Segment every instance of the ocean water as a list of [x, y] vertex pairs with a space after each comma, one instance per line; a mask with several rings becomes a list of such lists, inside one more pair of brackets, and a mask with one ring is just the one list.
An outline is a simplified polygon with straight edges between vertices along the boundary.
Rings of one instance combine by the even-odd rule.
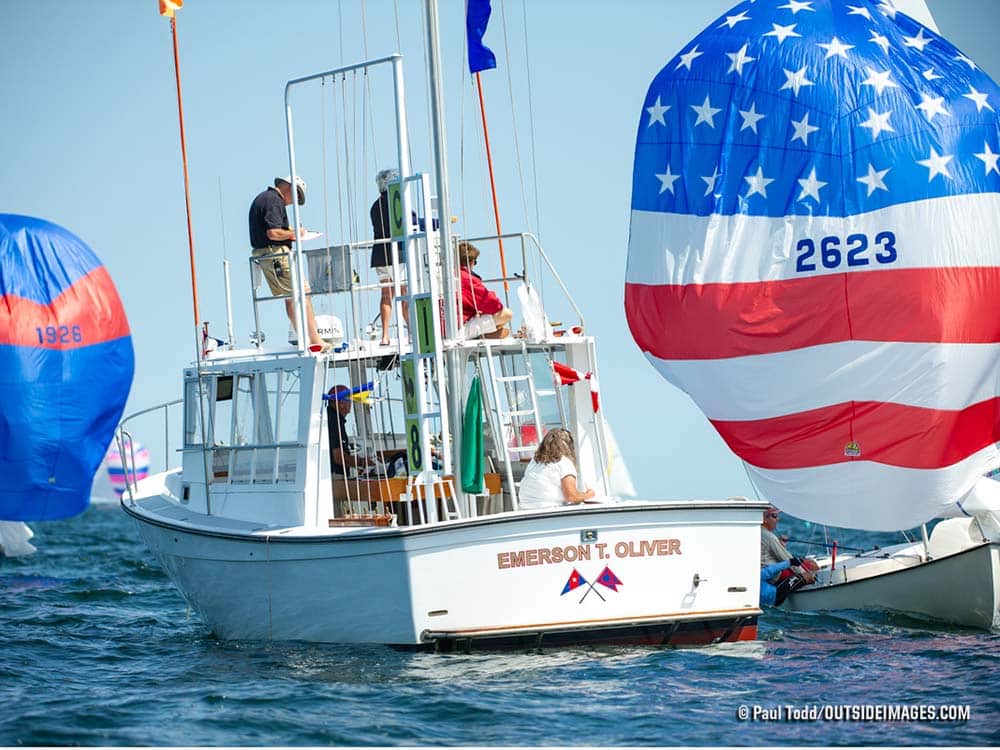
[[[761, 620], [759, 641], [700, 649], [590, 648], [530, 653], [436, 655], [372, 646], [219, 642], [188, 608], [139, 539], [128, 518], [116, 507], [93, 507], [77, 519], [33, 525], [38, 554], [0, 562], [0, 745], [859, 745], [979, 745], [1000, 743], [1000, 636], [880, 613], [795, 614], [769, 611]], [[873, 712], [886, 705], [914, 707], [968, 706], [968, 718], [950, 721], [880, 719]], [[844, 705], [859, 706], [872, 717], [836, 718]], [[770, 720], [739, 720], [740, 709], [770, 713]], [[820, 717], [791, 716], [785, 706], [820, 712]], [[796, 536], [810, 531], [784, 522]]]

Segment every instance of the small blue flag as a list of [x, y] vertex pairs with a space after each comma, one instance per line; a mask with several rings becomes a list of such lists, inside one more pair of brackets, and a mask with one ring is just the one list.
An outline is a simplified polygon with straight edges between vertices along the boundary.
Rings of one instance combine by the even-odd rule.
[[490, 0], [468, 0], [466, 21], [468, 42], [468, 56], [470, 73], [475, 73], [485, 69], [491, 69], [496, 68], [496, 58], [493, 52], [483, 44], [483, 38], [491, 13]]

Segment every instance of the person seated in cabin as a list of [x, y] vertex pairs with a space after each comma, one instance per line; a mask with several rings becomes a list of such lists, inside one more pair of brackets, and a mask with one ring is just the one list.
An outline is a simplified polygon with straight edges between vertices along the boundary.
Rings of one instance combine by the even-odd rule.
[[486, 288], [481, 279], [471, 268], [477, 263], [480, 252], [475, 246], [467, 242], [460, 242], [458, 247], [462, 301], [463, 329], [467, 338], [480, 338], [500, 339], [510, 336], [509, 325], [513, 317], [512, 310], [503, 306], [496, 294]]
[[[404, 248], [401, 243], [393, 243], [388, 241], [392, 236], [390, 220], [388, 185], [399, 180], [398, 170], [394, 168], [381, 169], [376, 176], [376, 182], [379, 194], [369, 210], [375, 242], [372, 247], [370, 266], [375, 269], [381, 288], [380, 310], [381, 324], [381, 346], [389, 345], [389, 325], [392, 313], [393, 287], [394, 276], [392, 250], [396, 250], [399, 270], [400, 294], [406, 294], [406, 261]], [[405, 324], [409, 327], [408, 306], [405, 301], [402, 305], [402, 314]]]
[[776, 586], [780, 596], [779, 605], [792, 590], [804, 584], [814, 583], [816, 564], [810, 560], [802, 560], [792, 555], [785, 546], [786, 537], [780, 538], [774, 533], [780, 517], [780, 511], [772, 505], [764, 510], [761, 527], [761, 555], [762, 583], [765, 579], [764, 572], [783, 563], [789, 563], [773, 571], [766, 579], [769, 585]]
[[[252, 255], [257, 261], [273, 296], [285, 298], [286, 314], [294, 326], [295, 314], [289, 258], [289, 251], [296, 234], [290, 228], [286, 207], [292, 203], [291, 177], [274, 178], [273, 187], [268, 187], [253, 199], [249, 212], [249, 232]], [[310, 296], [305, 296], [306, 326], [309, 333], [310, 349], [322, 353], [330, 351], [332, 346], [323, 340], [318, 331]], [[295, 179], [298, 205], [305, 205], [306, 183], [297, 175]], [[304, 291], [307, 295], [310, 290], [308, 281], [304, 282]]]
[[[327, 403], [327, 418], [331, 474], [345, 476], [352, 467], [358, 475], [373, 468], [380, 469], [380, 462], [355, 452], [355, 448], [348, 435], [346, 420], [352, 409], [351, 388], [341, 384], [330, 389], [328, 393], [331, 397]], [[406, 451], [402, 450], [388, 451], [380, 456], [385, 466], [390, 466], [400, 457], [405, 458]], [[383, 476], [393, 476], [393, 473], [384, 473]]]
[[581, 503], [596, 496], [593, 490], [580, 491], [577, 484], [577, 472], [575, 464], [574, 440], [571, 432], [562, 428], [557, 428], [548, 432], [541, 441], [532, 460], [526, 469], [519, 488], [519, 509], [535, 509]]

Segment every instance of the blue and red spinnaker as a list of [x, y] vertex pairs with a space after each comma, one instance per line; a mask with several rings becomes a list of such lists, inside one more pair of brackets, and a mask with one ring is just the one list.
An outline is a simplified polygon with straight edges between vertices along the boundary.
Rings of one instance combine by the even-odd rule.
[[11, 214], [0, 214], [0, 478], [0, 520], [29, 521], [65, 518], [83, 512], [89, 501], [91, 484], [123, 412], [134, 374], [134, 355], [129, 326], [117, 290], [99, 258], [83, 241], [62, 227], [41, 219]]

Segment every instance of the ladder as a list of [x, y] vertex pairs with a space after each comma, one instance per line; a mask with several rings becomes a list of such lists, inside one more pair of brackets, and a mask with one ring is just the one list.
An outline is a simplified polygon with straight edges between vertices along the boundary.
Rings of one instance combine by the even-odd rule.
[[[430, 195], [429, 176], [417, 174], [389, 184], [391, 240], [403, 241], [406, 252], [407, 276], [407, 293], [395, 296], [397, 321], [401, 316], [401, 302], [409, 305], [411, 346], [405, 351], [399, 335], [400, 371], [402, 377], [407, 458], [410, 477], [408, 492], [421, 509], [421, 517], [426, 510], [426, 522], [433, 523], [439, 520], [435, 495], [441, 483], [441, 474], [433, 468], [432, 439], [436, 424], [440, 425], [447, 451], [448, 420], [447, 403], [435, 390], [434, 385], [443, 375], [444, 365], [439, 333], [441, 329], [440, 310], [437, 302], [441, 297], [429, 249], [434, 232], [429, 200], [424, 199]], [[426, 229], [422, 230], [411, 222], [411, 206], [418, 202], [424, 209]], [[446, 515], [460, 512], [456, 503], [450, 511], [446, 499], [444, 505]], [[422, 503], [414, 489], [418, 483], [425, 489]]]
[[[525, 374], [506, 374], [504, 357], [508, 352], [495, 353], [491, 344], [486, 343], [485, 354], [490, 383], [490, 393], [492, 402], [489, 406], [491, 425], [498, 454], [502, 463], [515, 511], [518, 506], [517, 490], [513, 477], [512, 456], [519, 459], [533, 455], [541, 438], [542, 424], [536, 389], [526, 346], [522, 343], [520, 354], [525, 368]], [[521, 428], [533, 423], [536, 431], [535, 444], [525, 445]], [[513, 436], [515, 444], [509, 447], [506, 438], [508, 434]], [[500, 385], [503, 384], [505, 398], [501, 397]], [[522, 408], [527, 406], [526, 401], [530, 401], [530, 408]], [[510, 353], [512, 361], [515, 353]], [[500, 374], [498, 374], [498, 357]]]

